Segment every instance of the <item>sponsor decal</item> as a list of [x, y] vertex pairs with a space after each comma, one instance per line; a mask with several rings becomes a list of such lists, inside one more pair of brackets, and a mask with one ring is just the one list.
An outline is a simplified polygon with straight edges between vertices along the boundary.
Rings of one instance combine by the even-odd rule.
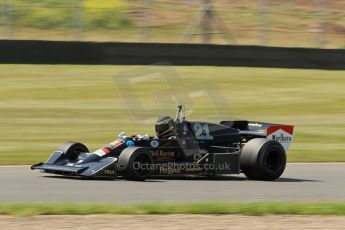
[[179, 168], [175, 168], [167, 167], [166, 165], [162, 165], [159, 170], [159, 173], [162, 174], [177, 174], [181, 173], [181, 170]]
[[112, 151], [106, 148], [101, 148], [103, 149], [100, 149], [94, 152], [94, 154], [95, 154], [101, 157], [105, 155], [110, 153]]
[[93, 153], [101, 157], [107, 154], [102, 150], [104, 149], [100, 149], [96, 151]]
[[110, 153], [110, 150], [106, 148], [102, 148], [101, 150], [106, 154]]
[[291, 142], [292, 140], [293, 139], [289, 136], [286, 136], [282, 133], [280, 133], [277, 135], [272, 134], [272, 140], [278, 141], [278, 142], [282, 143]]
[[156, 150], [152, 150], [150, 151], [152, 155], [152, 156], [156, 157], [165, 158], [165, 157], [167, 158], [171, 158], [175, 157], [175, 153], [172, 151]]
[[126, 140], [126, 145], [129, 147], [133, 147], [134, 146], [134, 142], [132, 140], [128, 140], [127, 142]]
[[276, 141], [280, 143], [284, 148], [286, 150], [288, 149], [292, 141], [293, 131], [293, 126], [270, 126], [267, 130], [267, 139], [275, 140]]
[[248, 126], [261, 127], [262, 127], [262, 124], [258, 123], [249, 123]]
[[156, 140], [152, 140], [150, 143], [151, 146], [156, 148], [157, 147], [159, 146], [159, 142]]
[[114, 149], [123, 144], [125, 141], [120, 139], [118, 139], [114, 141], [109, 144], [109, 147], [113, 149]]
[[104, 169], [104, 174], [107, 175], [116, 175], [116, 174], [115, 170], [107, 169], [105, 171]]

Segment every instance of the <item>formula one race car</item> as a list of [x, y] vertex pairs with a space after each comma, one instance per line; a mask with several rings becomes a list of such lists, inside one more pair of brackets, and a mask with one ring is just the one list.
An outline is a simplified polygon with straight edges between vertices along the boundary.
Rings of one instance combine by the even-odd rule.
[[223, 174], [235, 174], [244, 173], [249, 179], [264, 180], [276, 180], [284, 172], [286, 164], [286, 151], [292, 142], [293, 126], [240, 120], [232, 121], [222, 121], [218, 124], [200, 121], [186, 121], [184, 115], [184, 106], [179, 106], [175, 120], [169, 116], [161, 116], [156, 123], [156, 129], [157, 137], [152, 137], [145, 135], [126, 136], [125, 132], [121, 132], [118, 139], [100, 149], [90, 153], [85, 145], [75, 142], [66, 142], [56, 149], [46, 163], [40, 163], [32, 166], [31, 169], [37, 169], [47, 173], [81, 177], [110, 178], [123, 177], [130, 180], [144, 180], [150, 176], [165, 175], [189, 175], [212, 176]]

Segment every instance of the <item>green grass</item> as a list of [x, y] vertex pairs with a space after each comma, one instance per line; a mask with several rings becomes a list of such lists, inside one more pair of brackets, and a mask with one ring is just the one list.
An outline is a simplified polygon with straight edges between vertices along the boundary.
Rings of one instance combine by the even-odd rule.
[[36, 0], [29, 3], [25, 0], [14, 0], [12, 3], [13, 12], [12, 17], [14, 27], [23, 28], [34, 28], [42, 30], [48, 30], [52, 28], [56, 29], [60, 27], [72, 28], [75, 24], [79, 13], [80, 22], [84, 29], [88, 30], [101, 29], [116, 29], [128, 27], [133, 25], [133, 22], [129, 15], [124, 11], [123, 1], [103, 1], [103, 4], [97, 3], [97, 1], [80, 1], [81, 11], [77, 11], [79, 6], [75, 1], [59, 0]]
[[[142, 27], [144, 23], [142, 9], [146, 8], [141, 0], [126, 1], [122, 0], [82, 0], [78, 1], [60, 0], [12, 0], [12, 16], [11, 20], [12, 25], [8, 28], [4, 27], [0, 37], [6, 38], [6, 31], [11, 30], [11, 39], [60, 40], [72, 40], [79, 39], [99, 41], [117, 41], [132, 42], [143, 41]], [[302, 47], [319, 47], [317, 40], [319, 18], [316, 4], [310, 1], [297, 2], [293, 1], [288, 3], [282, 0], [276, 0], [269, 3], [267, 11], [268, 40], [266, 45], [273, 46]], [[147, 7], [148, 15], [149, 35], [147, 39], [151, 42], [189, 42], [182, 38], [186, 28], [199, 9], [200, 3], [196, 0], [194, 5], [183, 1], [158, 0], [160, 1], [150, 1]], [[219, 22], [218, 27], [224, 27], [235, 38], [236, 42], [231, 41], [232, 44], [260, 44], [262, 18], [260, 13], [261, 9], [261, 2], [256, 0], [237, 1], [213, 1], [216, 18]], [[343, 31], [345, 27], [344, 9], [345, 5], [344, 1], [328, 1], [322, 13], [324, 21], [325, 32], [323, 48], [345, 48]], [[213, 34], [212, 43], [226, 43], [221, 34]], [[191, 42], [202, 43], [202, 36], [196, 35]], [[0, 9], [4, 4], [9, 1], [0, 1]], [[82, 8], [77, 7], [77, 2], [81, 3]], [[79, 29], [75, 29], [76, 25], [80, 25]], [[196, 33], [202, 33], [201, 28]]]
[[[112, 141], [120, 131], [125, 131], [129, 134], [154, 134], [154, 119], [160, 114], [170, 114], [174, 116], [176, 107], [172, 101], [169, 89], [161, 78], [144, 82], [133, 89], [123, 84], [116, 88], [113, 79], [116, 72], [118, 77], [126, 76], [121, 72], [132, 70], [138, 67], [131, 66], [26, 65], [0, 65], [0, 164], [30, 164], [46, 160], [52, 152], [60, 143], [71, 140], [84, 142], [92, 150]], [[172, 89], [181, 104], [186, 104], [187, 110], [193, 107], [193, 111], [188, 114], [187, 119], [219, 120], [224, 119], [246, 119], [296, 125], [294, 141], [288, 154], [288, 162], [318, 162], [345, 161], [345, 71], [309, 70], [266, 68], [210, 67], [176, 67], [177, 74], [181, 80], [180, 84], [173, 81]], [[133, 114], [152, 120], [148, 122], [133, 120], [127, 111], [119, 93], [118, 88], [123, 92], [132, 92], [126, 99], [134, 99], [132, 109]], [[187, 93], [207, 91], [209, 97], [201, 94], [195, 98], [189, 98]], [[215, 111], [211, 105], [218, 105], [217, 116], [213, 116]], [[166, 101], [162, 105], [156, 104], [157, 98]], [[215, 100], [212, 104], [209, 100], [212, 96]], [[136, 73], [146, 72], [137, 69]], [[140, 103], [145, 109], [139, 109]]]
[[345, 203], [341, 203], [336, 203], [246, 203], [242, 204], [216, 203], [177, 204], [153, 204], [126, 206], [102, 205], [87, 205], [65, 204], [51, 204], [47, 205], [33, 204], [0, 204], [0, 215], [17, 215], [21, 216], [42, 215], [75, 215], [98, 214], [132, 214], [136, 215], [149, 214], [238, 214], [253, 215], [276, 214], [318, 215], [345, 215]]

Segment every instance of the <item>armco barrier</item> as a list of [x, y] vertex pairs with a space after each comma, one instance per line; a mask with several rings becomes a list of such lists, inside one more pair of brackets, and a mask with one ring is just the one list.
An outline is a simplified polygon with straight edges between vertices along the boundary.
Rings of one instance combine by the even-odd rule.
[[139, 43], [96, 42], [46, 41], [3, 40], [2, 40], [0, 40], [0, 63], [50, 64], [134, 64], [138, 65], [162, 62], [167, 62], [176, 65], [199, 65], [232, 66], [269, 67], [304, 68], [331, 69], [345, 69], [345, 49], [339, 49], [288, 48], [274, 47], [250, 46], [220, 45], [190, 44]]

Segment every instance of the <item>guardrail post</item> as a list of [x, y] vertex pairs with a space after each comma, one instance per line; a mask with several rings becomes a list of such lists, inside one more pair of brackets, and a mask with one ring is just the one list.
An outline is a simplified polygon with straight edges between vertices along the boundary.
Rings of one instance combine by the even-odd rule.
[[260, 13], [261, 20], [260, 33], [261, 31], [260, 40], [260, 44], [263, 45], [267, 45], [268, 41], [268, 34], [267, 36], [268, 28], [268, 23], [267, 14], [268, 4], [269, 0], [261, 0]]
[[141, 20], [142, 25], [141, 28], [141, 41], [147, 42], [149, 39], [149, 10], [150, 0], [142, 0]]
[[83, 23], [82, 19], [83, 13], [83, 0], [74, 0], [75, 4], [74, 19], [74, 26], [75, 40], [82, 40], [83, 38]]
[[317, 14], [316, 12], [317, 21], [318, 29], [317, 27], [316, 39], [316, 43], [317, 47], [321, 47], [321, 49], [324, 45], [324, 38], [325, 28], [324, 21], [325, 5], [325, 1], [327, 0], [316, 0]]
[[3, 3], [2, 8], [3, 20], [2, 18], [3, 24], [3, 37], [6, 39], [10, 39], [12, 36], [12, 0], [4, 0], [4, 5]]
[[211, 34], [212, 36], [211, 27], [211, 22], [213, 15], [212, 9], [211, 0], [204, 0], [203, 10], [205, 15], [204, 14], [203, 23], [203, 43], [207, 44], [211, 42]]

